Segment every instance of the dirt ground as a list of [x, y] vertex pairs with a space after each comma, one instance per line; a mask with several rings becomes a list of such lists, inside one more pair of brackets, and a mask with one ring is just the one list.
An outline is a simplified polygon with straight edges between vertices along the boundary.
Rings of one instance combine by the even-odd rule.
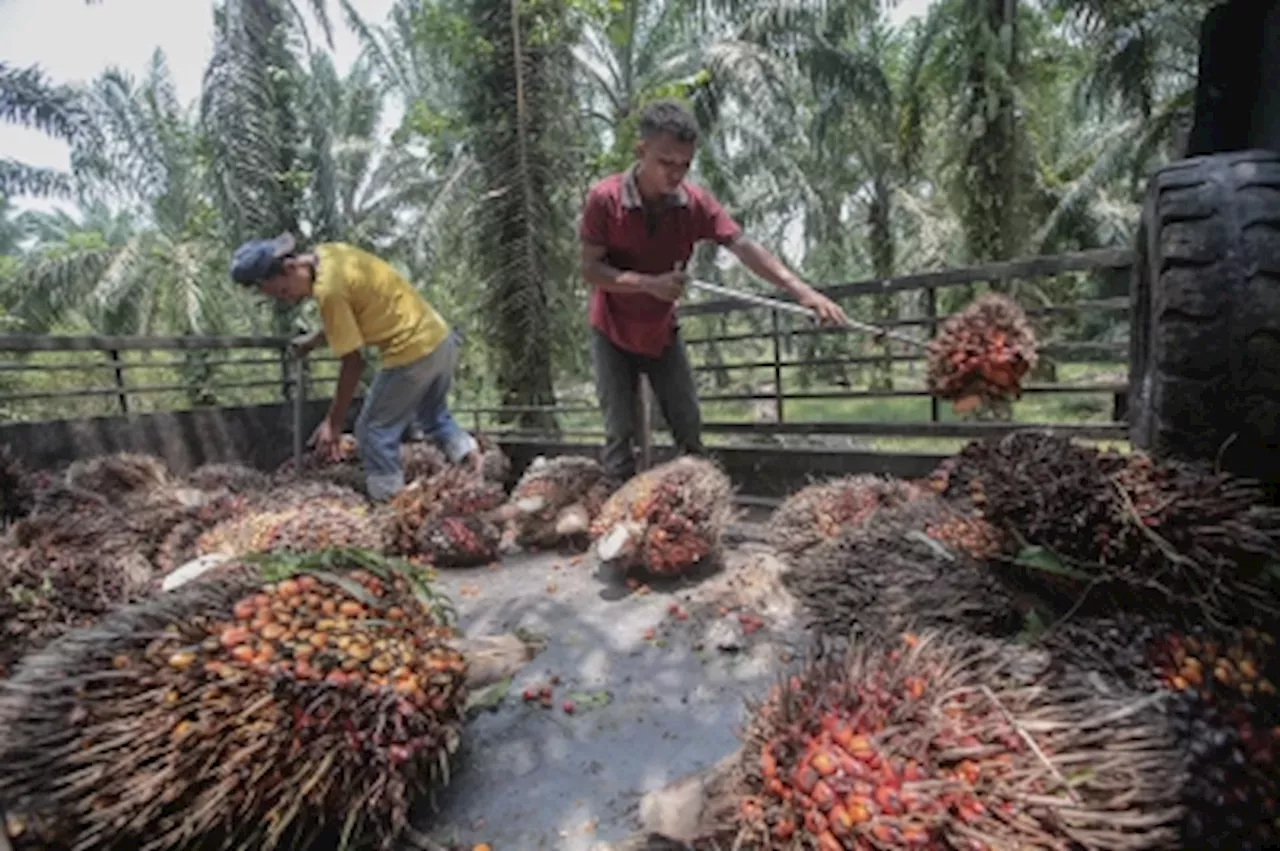
[[[441, 844], [467, 849], [486, 842], [496, 851], [600, 851], [638, 829], [637, 814], [641, 796], [722, 759], [737, 747], [735, 732], [747, 699], [758, 697], [803, 645], [791, 599], [777, 591], [780, 563], [761, 541], [758, 525], [735, 526], [722, 568], [679, 583], [642, 585], [612, 576], [590, 556], [537, 554], [508, 557], [497, 567], [441, 571], [441, 584], [453, 595], [464, 631], [470, 635], [519, 632], [545, 640], [545, 649], [506, 687], [493, 690], [494, 703], [470, 722], [458, 771], [438, 801], [438, 813], [420, 812], [417, 827]], [[539, 694], [542, 686], [550, 687], [549, 708]]]

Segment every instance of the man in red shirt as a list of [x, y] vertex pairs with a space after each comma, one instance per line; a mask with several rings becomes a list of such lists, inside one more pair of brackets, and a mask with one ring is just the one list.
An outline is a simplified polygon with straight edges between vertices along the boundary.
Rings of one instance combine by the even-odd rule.
[[603, 466], [612, 478], [623, 481], [634, 475], [634, 397], [639, 374], [646, 374], [680, 453], [702, 454], [698, 392], [676, 321], [676, 304], [686, 286], [683, 270], [697, 242], [710, 239], [732, 251], [750, 270], [816, 312], [823, 325], [847, 322], [843, 309], [801, 281], [760, 244], [746, 236], [710, 192], [685, 181], [697, 140], [696, 121], [687, 110], [672, 101], [651, 103], [641, 114], [635, 164], [625, 172], [606, 177], [591, 188], [585, 201], [580, 228], [582, 274], [591, 288], [588, 316], [592, 328], [591, 355], [606, 432]]

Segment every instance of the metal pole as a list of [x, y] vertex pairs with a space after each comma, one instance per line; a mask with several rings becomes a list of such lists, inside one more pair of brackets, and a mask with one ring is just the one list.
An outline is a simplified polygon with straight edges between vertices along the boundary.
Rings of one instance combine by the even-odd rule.
[[302, 355], [292, 357], [293, 393], [293, 457], [295, 473], [301, 471], [305, 439], [303, 433], [304, 426], [305, 388], [305, 366], [306, 356]]
[[[814, 311], [797, 304], [775, 300], [753, 294], [740, 292], [696, 279], [689, 279], [688, 283], [698, 289], [758, 306], [800, 314], [815, 319]], [[882, 327], [849, 319], [846, 326], [851, 330], [871, 334], [878, 338], [885, 338], [921, 349], [928, 349], [928, 344]]]
[[775, 408], [776, 418], [778, 423], [784, 422], [784, 398], [782, 382], [782, 365], [780, 315], [775, 308], [771, 313], [773, 352], [773, 369], [775, 389]]

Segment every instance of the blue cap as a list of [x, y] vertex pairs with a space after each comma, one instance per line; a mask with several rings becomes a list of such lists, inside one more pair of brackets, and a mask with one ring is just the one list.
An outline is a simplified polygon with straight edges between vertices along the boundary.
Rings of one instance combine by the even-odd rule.
[[278, 260], [294, 252], [296, 243], [292, 235], [286, 233], [275, 238], [252, 240], [243, 244], [234, 252], [231, 262], [230, 274], [233, 280], [244, 285], [259, 284], [272, 273]]

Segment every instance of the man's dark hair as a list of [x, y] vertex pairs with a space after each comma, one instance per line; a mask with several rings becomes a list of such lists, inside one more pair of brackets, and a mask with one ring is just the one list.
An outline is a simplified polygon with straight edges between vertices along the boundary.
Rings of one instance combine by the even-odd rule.
[[642, 139], [650, 139], [662, 134], [669, 135], [681, 143], [695, 143], [698, 138], [698, 129], [696, 121], [690, 111], [680, 104], [671, 100], [658, 100], [646, 106], [641, 113], [639, 124], [639, 134]]

